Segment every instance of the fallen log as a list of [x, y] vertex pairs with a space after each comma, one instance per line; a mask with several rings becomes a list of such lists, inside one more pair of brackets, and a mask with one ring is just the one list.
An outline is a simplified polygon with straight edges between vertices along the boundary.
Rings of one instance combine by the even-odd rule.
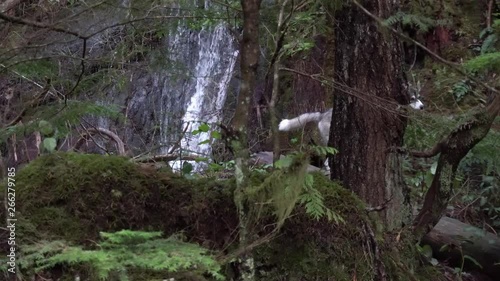
[[[500, 239], [498, 236], [478, 228], [451, 218], [443, 217], [435, 227], [423, 238], [422, 243], [431, 246], [435, 258], [439, 260], [446, 260], [451, 266], [461, 267], [463, 262], [467, 270], [479, 270], [495, 279], [500, 275]], [[476, 261], [481, 267], [477, 266]]]

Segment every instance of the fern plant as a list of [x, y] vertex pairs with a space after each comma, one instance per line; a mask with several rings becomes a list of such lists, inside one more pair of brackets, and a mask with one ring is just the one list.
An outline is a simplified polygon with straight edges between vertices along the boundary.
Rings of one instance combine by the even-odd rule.
[[470, 85], [470, 81], [467, 79], [462, 79], [462, 80], [454, 84], [450, 90], [448, 91], [454, 96], [456, 101], [459, 102], [463, 100], [466, 95], [472, 92], [472, 86]]
[[198, 274], [208, 274], [219, 281], [225, 278], [219, 273], [220, 265], [209, 255], [208, 250], [197, 245], [183, 242], [174, 238], [162, 239], [162, 232], [148, 232], [123, 230], [115, 233], [101, 233], [102, 242], [99, 244], [99, 248], [94, 250], [86, 250], [78, 246], [70, 246], [64, 241], [43, 242], [23, 247], [21, 251], [23, 255], [19, 262], [20, 267], [26, 270], [37, 272], [50, 269], [60, 265], [65, 265], [71, 267], [83, 267], [90, 268], [91, 275], [96, 277], [100, 280], [129, 280], [128, 270], [150, 272], [169, 273], [188, 272]]
[[400, 23], [407, 26], [414, 26], [422, 33], [427, 33], [430, 29], [435, 27], [449, 24], [449, 21], [445, 20], [436, 20], [429, 17], [423, 15], [411, 14], [400, 11], [393, 15], [387, 18], [384, 22], [387, 25], [394, 25]]
[[494, 52], [498, 50], [500, 32], [500, 20], [495, 20], [491, 26], [484, 29], [480, 32], [479, 36], [482, 41], [483, 39], [483, 41], [480, 48], [480, 53], [483, 54]]
[[344, 219], [337, 213], [333, 212], [333, 211], [324, 205], [324, 199], [322, 195], [318, 190], [313, 187], [314, 179], [313, 174], [307, 174], [304, 181], [304, 193], [300, 196], [299, 201], [305, 208], [307, 214], [318, 220], [323, 217], [326, 216], [329, 221], [333, 221], [336, 223], [345, 223]]
[[[323, 197], [320, 191], [314, 188], [314, 176], [310, 173], [306, 173], [302, 179], [302, 189], [298, 194], [298, 202], [305, 207], [306, 213], [317, 220], [326, 216], [329, 221], [333, 221], [337, 223], [345, 222], [342, 217], [325, 206]], [[305, 147], [309, 152], [321, 156], [326, 156], [335, 154], [338, 152], [335, 148], [324, 146], [318, 146], [312, 145]], [[289, 155], [289, 156], [279, 160], [275, 166], [279, 168], [288, 167], [292, 165], [293, 161], [293, 155]]]

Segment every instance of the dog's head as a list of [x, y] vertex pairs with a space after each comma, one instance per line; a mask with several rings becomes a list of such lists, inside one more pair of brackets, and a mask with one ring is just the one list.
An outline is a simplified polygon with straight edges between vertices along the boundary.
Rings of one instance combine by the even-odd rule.
[[425, 107], [423, 103], [420, 99], [420, 93], [422, 90], [422, 86], [419, 80], [415, 84], [415, 78], [412, 74], [413, 82], [414, 83], [408, 82], [410, 98], [410, 107], [416, 110], [421, 110]]
[[420, 99], [419, 99], [420, 97], [416, 95], [412, 95], [410, 98], [410, 105], [413, 109], [418, 110], [422, 110], [424, 107], [424, 105]]

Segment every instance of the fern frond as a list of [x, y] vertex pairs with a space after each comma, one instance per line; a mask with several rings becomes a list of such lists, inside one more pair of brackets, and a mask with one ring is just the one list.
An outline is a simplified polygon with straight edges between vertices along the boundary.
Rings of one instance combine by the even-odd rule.
[[220, 274], [220, 265], [208, 254], [208, 250], [197, 245], [183, 242], [173, 238], [159, 239], [161, 232], [147, 232], [123, 230], [115, 233], [101, 233], [101, 237], [105, 240], [99, 250], [85, 250], [77, 246], [69, 246], [63, 241], [44, 242], [22, 247], [23, 256], [20, 260], [20, 266], [26, 269], [31, 269], [37, 272], [49, 269], [59, 265], [66, 265], [70, 267], [79, 266], [86, 266], [90, 268], [99, 280], [108, 280], [112, 274], [120, 275], [122, 280], [128, 279], [126, 273], [129, 268], [160, 272], [178, 272], [183, 271], [207, 273], [219, 281], [225, 278]]
[[300, 201], [305, 207], [306, 209], [306, 213], [310, 215], [317, 220], [318, 220], [326, 214], [327, 210], [325, 207], [323, 197], [320, 192], [316, 189], [310, 188], [312, 189], [308, 189], [306, 193], [301, 196]]
[[481, 54], [484, 54], [493, 52], [496, 50], [495, 45], [498, 41], [498, 36], [495, 34], [490, 34], [492, 35], [487, 36], [482, 45], [481, 46]]
[[412, 14], [405, 13], [400, 11], [393, 15], [387, 18], [384, 22], [385, 25], [391, 26], [396, 24], [401, 23], [402, 25], [413, 26], [417, 27], [418, 31], [424, 33], [428, 32], [432, 28], [437, 26], [441, 26], [448, 25], [450, 21], [441, 19], [439, 20], [435, 20], [431, 18], [422, 15]]

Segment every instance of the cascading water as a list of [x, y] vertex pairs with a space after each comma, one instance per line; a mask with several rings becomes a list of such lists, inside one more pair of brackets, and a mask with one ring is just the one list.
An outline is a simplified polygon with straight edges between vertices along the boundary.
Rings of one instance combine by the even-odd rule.
[[[238, 53], [235, 41], [229, 30], [225, 24], [221, 23], [211, 28], [205, 28], [194, 34], [198, 45], [198, 54], [189, 54], [196, 57], [192, 74], [193, 77], [183, 89], [191, 91], [184, 93], [189, 99], [185, 113], [182, 119], [185, 133], [180, 143], [182, 154], [198, 155], [202, 157], [210, 157], [211, 151], [211, 144], [206, 142], [210, 137], [211, 131], [216, 129], [215, 124], [221, 121], [222, 109], [226, 99], [228, 87], [231, 79]], [[176, 35], [170, 43], [177, 51], [185, 39], [186, 32], [191, 32], [180, 26]], [[193, 131], [197, 130], [202, 123], [208, 123], [210, 128], [208, 132], [203, 132], [193, 135]], [[203, 169], [203, 164], [190, 161], [196, 171]], [[183, 161], [172, 161], [173, 169], [179, 169]], [[165, 135], [168, 130], [164, 130], [163, 140], [167, 142], [169, 136]], [[163, 153], [171, 152], [171, 146], [163, 149]], [[170, 124], [168, 113], [164, 124]], [[173, 53], [172, 60], [178, 60]]]

